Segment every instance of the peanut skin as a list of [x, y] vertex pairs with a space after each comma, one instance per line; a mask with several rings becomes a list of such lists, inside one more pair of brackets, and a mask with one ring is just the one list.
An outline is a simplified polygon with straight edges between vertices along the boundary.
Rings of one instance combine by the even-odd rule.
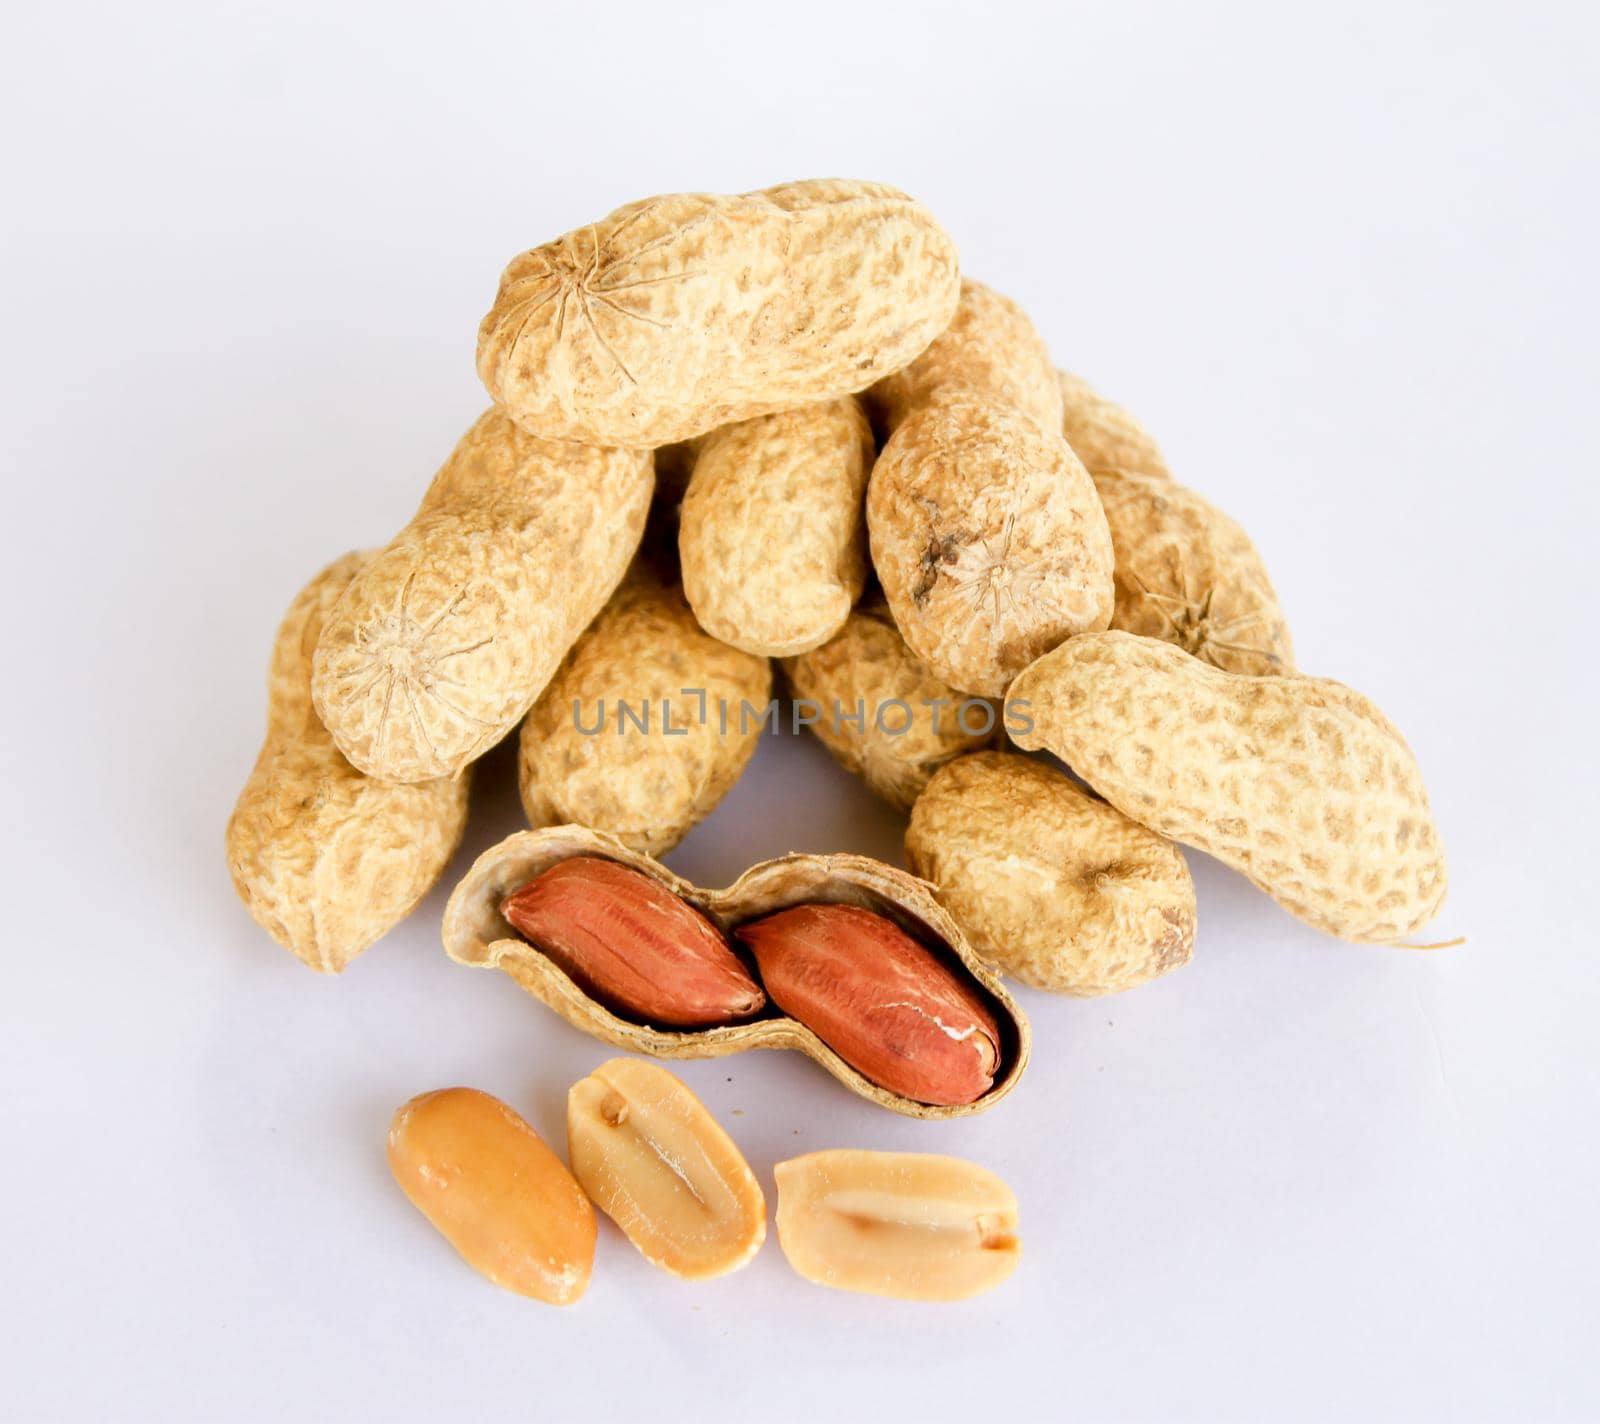
[[979, 952], [996, 968], [1032, 986], [1083, 997], [1130, 989], [1187, 964], [1192, 954], [1196, 921], [1195, 890], [1182, 854], [1171, 842], [1092, 796], [1061, 772], [1019, 755], [993, 751], [957, 758], [936, 774], [912, 810], [905, 841], [908, 867], [928, 881]]
[[973, 1102], [991, 1088], [1000, 1059], [1000, 1035], [994, 1016], [966, 984], [888, 918], [858, 907], [832, 903], [797, 906], [740, 926], [734, 934], [751, 949], [774, 1004], [812, 1030], [858, 1071], [887, 1089], [925, 1103], [945, 1105]]
[[342, 756], [312, 708], [310, 656], [329, 612], [372, 556], [350, 553], [323, 570], [296, 598], [279, 629], [271, 661], [267, 737], [227, 826], [226, 849], [234, 886], [252, 915], [274, 938], [318, 972], [335, 973], [407, 915], [442, 875], [462, 835], [468, 806], [468, 778], [440, 779], [408, 785], [382, 783], [360, 773]]
[[1013, 685], [1012, 697], [1029, 702], [1032, 730], [1011, 732], [1019, 747], [1053, 751], [1123, 814], [1179, 842], [1194, 846], [1244, 874], [1296, 916], [1325, 932], [1355, 942], [1392, 943], [1416, 932], [1436, 914], [1446, 892], [1446, 862], [1419, 769], [1404, 739], [1369, 699], [1335, 681], [1298, 676], [1253, 677], [1219, 671], [1167, 643], [1118, 631], [1076, 637], [1032, 665]]
[[478, 372], [491, 395], [519, 425], [540, 437], [638, 448], [666, 445], [736, 421], [851, 394], [913, 360], [949, 322], [960, 292], [955, 246], [924, 207], [894, 188], [867, 182], [823, 178], [741, 195], [671, 194], [636, 202], [512, 260], [479, 333]]
[[585, 991], [635, 1022], [699, 1028], [749, 1018], [764, 1006], [766, 996], [709, 920], [655, 881], [627, 867], [593, 857], [575, 857], [555, 865], [506, 898], [500, 912], [513, 928], [560, 966]]
[[500, 412], [489, 411], [474, 424], [436, 477], [412, 520], [351, 584], [324, 626], [313, 663], [313, 695], [318, 713], [346, 758], [369, 775], [404, 783], [454, 775], [516, 727], [577, 637], [612, 594], [640, 541], [653, 488], [650, 455], [538, 440], [521, 432]]
[[678, 543], [686, 595], [702, 627], [715, 638], [756, 655], [782, 657], [815, 648], [839, 630], [862, 591], [868, 566], [862, 502], [875, 451], [871, 429], [857, 399], [846, 398], [722, 427], [701, 440], [682, 509]]

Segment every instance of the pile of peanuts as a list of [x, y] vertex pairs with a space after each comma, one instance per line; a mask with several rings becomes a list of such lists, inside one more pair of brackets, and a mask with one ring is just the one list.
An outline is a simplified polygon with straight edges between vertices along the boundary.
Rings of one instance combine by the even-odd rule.
[[[1359, 943], [1402, 944], [1435, 915], [1446, 892], [1445, 858], [1416, 762], [1395, 727], [1359, 692], [1297, 671], [1288, 627], [1260, 555], [1240, 525], [1172, 477], [1156, 443], [1130, 414], [1062, 370], [1018, 304], [961, 274], [954, 242], [921, 204], [882, 184], [819, 179], [731, 197], [679, 193], [633, 203], [513, 259], [478, 333], [477, 370], [493, 401], [443, 464], [411, 522], [378, 552], [346, 554], [319, 573], [289, 607], [271, 659], [267, 739], [227, 829], [228, 860], [238, 892], [260, 925], [314, 969], [334, 974], [407, 915], [444, 872], [462, 836], [472, 763], [519, 727], [518, 783], [531, 828], [484, 852], [449, 900], [442, 937], [459, 963], [498, 969], [581, 1028], [618, 1047], [658, 1057], [703, 1057], [772, 1044], [803, 1050], [852, 1090], [905, 1114], [942, 1117], [992, 1106], [1027, 1064], [1029, 1027], [999, 977], [1078, 996], [1126, 991], [1190, 961], [1196, 896], [1179, 843], [1218, 857], [1317, 930]], [[908, 815], [907, 873], [860, 856], [793, 856], [757, 865], [726, 891], [698, 890], [658, 862], [738, 781], [773, 710], [775, 659], [797, 715], [872, 790]], [[577, 1177], [654, 1260], [687, 1260], [666, 1207], [615, 1209], [591, 1180], [608, 1094], [627, 1100], [633, 1124], [705, 1113], [665, 1071], [622, 1059], [599, 1072], [583, 1131], [569, 1128]], [[390, 1140], [397, 1175], [429, 1214], [425, 1143], [453, 1143], [457, 1158], [548, 1151], [504, 1105], [440, 1094], [407, 1105]], [[706, 1157], [726, 1168], [724, 1263], [747, 1260], [765, 1229], [760, 1192], [732, 1145], [719, 1135]], [[531, 1293], [562, 1300], [582, 1289], [585, 1198], [569, 1180], [550, 1186], [546, 1207], [570, 1226], [561, 1279]], [[794, 1221], [826, 1222], [828, 1191], [873, 1169], [856, 1162], [779, 1168], [794, 1185]], [[795, 1225], [791, 1259], [812, 1278], [858, 1279], [829, 1254], [840, 1232]], [[993, 1258], [1015, 1260], [1014, 1202], [975, 1210], [1005, 1244]], [[931, 1197], [987, 1202], [1000, 1187], [949, 1189], [949, 1165], [927, 1175]], [[477, 1219], [442, 1228], [471, 1260], [488, 1252]], [[913, 1278], [917, 1249], [896, 1241]]]

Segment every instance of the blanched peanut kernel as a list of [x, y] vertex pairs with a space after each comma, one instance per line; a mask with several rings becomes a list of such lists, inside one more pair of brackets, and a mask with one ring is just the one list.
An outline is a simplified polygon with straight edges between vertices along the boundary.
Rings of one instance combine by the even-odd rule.
[[586, 1192], [652, 1263], [685, 1279], [703, 1279], [731, 1272], [750, 1261], [766, 1237], [765, 1201], [759, 1185], [735, 1144], [688, 1088], [664, 1068], [640, 1060], [621, 1058], [608, 1062], [571, 1088], [568, 1101], [568, 1142], [573, 1171]]
[[589, 1282], [596, 1240], [596, 1223], [592, 1207], [560, 1159], [519, 1115], [494, 1097], [472, 1089], [452, 1088], [414, 1097], [395, 1114], [388, 1137], [388, 1162], [395, 1179], [410, 1199], [471, 1266], [499, 1286], [553, 1304], [570, 1304], [581, 1297]]
[[837, 1150], [814, 1153], [776, 1165], [779, 1196], [777, 1223], [781, 1248], [795, 1270], [811, 1282], [850, 1291], [917, 1300], [960, 1300], [996, 1287], [1012, 1273], [1020, 1257], [1015, 1196], [998, 1177], [973, 1163], [941, 1155]]

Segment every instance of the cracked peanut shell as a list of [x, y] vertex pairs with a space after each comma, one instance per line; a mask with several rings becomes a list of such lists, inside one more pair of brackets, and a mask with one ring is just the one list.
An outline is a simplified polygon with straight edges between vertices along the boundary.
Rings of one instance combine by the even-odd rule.
[[671, 849], [718, 804], [739, 778], [758, 745], [772, 680], [770, 661], [724, 644], [700, 628], [679, 587], [664, 585], [641, 561], [572, 649], [524, 721], [519, 740], [518, 775], [523, 806], [532, 827], [573, 822], [614, 834], [634, 849], [657, 855]]
[[370, 775], [403, 783], [454, 775], [516, 727], [574, 642], [613, 592], [641, 539], [652, 491], [651, 455], [536, 439], [518, 430], [501, 412], [490, 410], [469, 429], [432, 483], [414, 517], [354, 580], [327, 619], [313, 661], [313, 694], [318, 713], [347, 759]]
[[838, 763], [863, 780], [872, 791], [901, 811], [908, 811], [939, 766], [960, 755], [994, 743], [1002, 735], [999, 710], [959, 693], [933, 675], [909, 649], [881, 598], [859, 606], [836, 635], [818, 648], [782, 662], [794, 696], [815, 704], [819, 715], [808, 725]]
[[1110, 528], [1115, 560], [1115, 605], [1111, 628], [1168, 641], [1223, 671], [1261, 675], [1295, 671], [1290, 631], [1263, 562], [1248, 535], [1237, 523], [1195, 493], [1164, 477], [1108, 470], [1093, 475]]
[[1052, 751], [1122, 813], [1243, 873], [1290, 912], [1325, 933], [1356, 942], [1393, 943], [1413, 934], [1435, 915], [1446, 892], [1446, 862], [1419, 769], [1403, 737], [1367, 697], [1331, 680], [1289, 675], [1256, 677], [1219, 671], [1167, 643], [1117, 631], [1076, 637], [1032, 665], [1013, 685], [1012, 696], [1029, 702], [1032, 730], [1010, 732], [1019, 747]]
[[[453, 892], [444, 912], [442, 939], [449, 958], [473, 968], [498, 969], [577, 1028], [621, 1050], [666, 1059], [716, 1058], [754, 1048], [793, 1049], [805, 1054], [857, 1095], [907, 1116], [947, 1119], [985, 1110], [1007, 1095], [1025, 1070], [1030, 1048], [1029, 1027], [1021, 1010], [923, 882], [905, 872], [863, 856], [794, 854], [757, 864], [726, 889], [708, 890], [694, 886], [651, 858], [632, 851], [616, 839], [575, 825], [514, 834], [482, 854]], [[553, 865], [576, 856], [599, 856], [648, 875], [699, 911], [728, 936], [743, 923], [801, 904], [849, 904], [884, 915], [955, 968], [994, 1018], [1000, 1041], [993, 1087], [972, 1103], [935, 1105], [897, 1094], [868, 1079], [806, 1026], [772, 1008], [754, 1021], [694, 1030], [667, 1029], [622, 1016], [598, 1002], [537, 947], [518, 937], [500, 913], [503, 899]]]
[[442, 779], [408, 785], [381, 783], [358, 772], [340, 753], [312, 708], [311, 655], [326, 617], [372, 555], [352, 553], [322, 570], [294, 600], [277, 634], [269, 672], [268, 728], [263, 746], [227, 825], [226, 850], [235, 889], [259, 925], [316, 971], [335, 974], [408, 914], [442, 875], [462, 835], [468, 807], [468, 778]]
[[681, 513], [678, 542], [685, 593], [702, 628], [720, 640], [751, 653], [781, 658], [821, 645], [841, 627], [861, 593], [868, 568], [862, 500], [875, 452], [873, 434], [858, 400], [848, 397], [721, 427], [699, 441]]
[[1014, 753], [992, 751], [958, 758], [938, 772], [913, 808], [905, 840], [908, 866], [929, 883], [976, 948], [995, 968], [1033, 987], [1081, 996], [1102, 995], [1135, 987], [1190, 962], [1196, 919], [1195, 890], [1182, 853], [1173, 843], [1084, 791], [1069, 776]]
[[478, 372], [490, 394], [520, 426], [542, 437], [638, 447], [666, 445], [736, 421], [851, 394], [912, 361], [949, 322], [960, 294], [955, 245], [924, 207], [894, 188], [852, 180], [822, 178], [740, 195], [670, 194], [638, 201], [511, 260], [478, 337]]

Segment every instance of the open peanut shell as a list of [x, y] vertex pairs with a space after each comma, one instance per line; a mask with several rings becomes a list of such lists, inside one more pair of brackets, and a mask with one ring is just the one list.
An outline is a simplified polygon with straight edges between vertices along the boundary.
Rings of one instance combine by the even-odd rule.
[[[987, 1110], [1010, 1091], [1025, 1068], [1031, 1047], [1027, 1018], [919, 878], [870, 858], [851, 854], [792, 854], [755, 865], [725, 890], [703, 890], [608, 834], [569, 825], [513, 834], [481, 855], [449, 898], [443, 921], [443, 945], [452, 959], [471, 967], [500, 969], [576, 1027], [617, 1048], [666, 1059], [714, 1058], [754, 1048], [794, 1049], [807, 1055], [859, 1096], [905, 1115], [936, 1120]], [[646, 874], [705, 915], [726, 934], [744, 922], [803, 903], [850, 904], [882, 914], [941, 957], [971, 983], [991, 1009], [1001, 1032], [1000, 1061], [992, 1088], [973, 1103], [949, 1106], [930, 1105], [890, 1092], [863, 1076], [807, 1027], [770, 1005], [761, 1016], [745, 1023], [692, 1030], [661, 1029], [624, 1018], [594, 1000], [538, 948], [519, 937], [499, 912], [504, 898], [553, 865], [574, 856], [603, 857]]]

